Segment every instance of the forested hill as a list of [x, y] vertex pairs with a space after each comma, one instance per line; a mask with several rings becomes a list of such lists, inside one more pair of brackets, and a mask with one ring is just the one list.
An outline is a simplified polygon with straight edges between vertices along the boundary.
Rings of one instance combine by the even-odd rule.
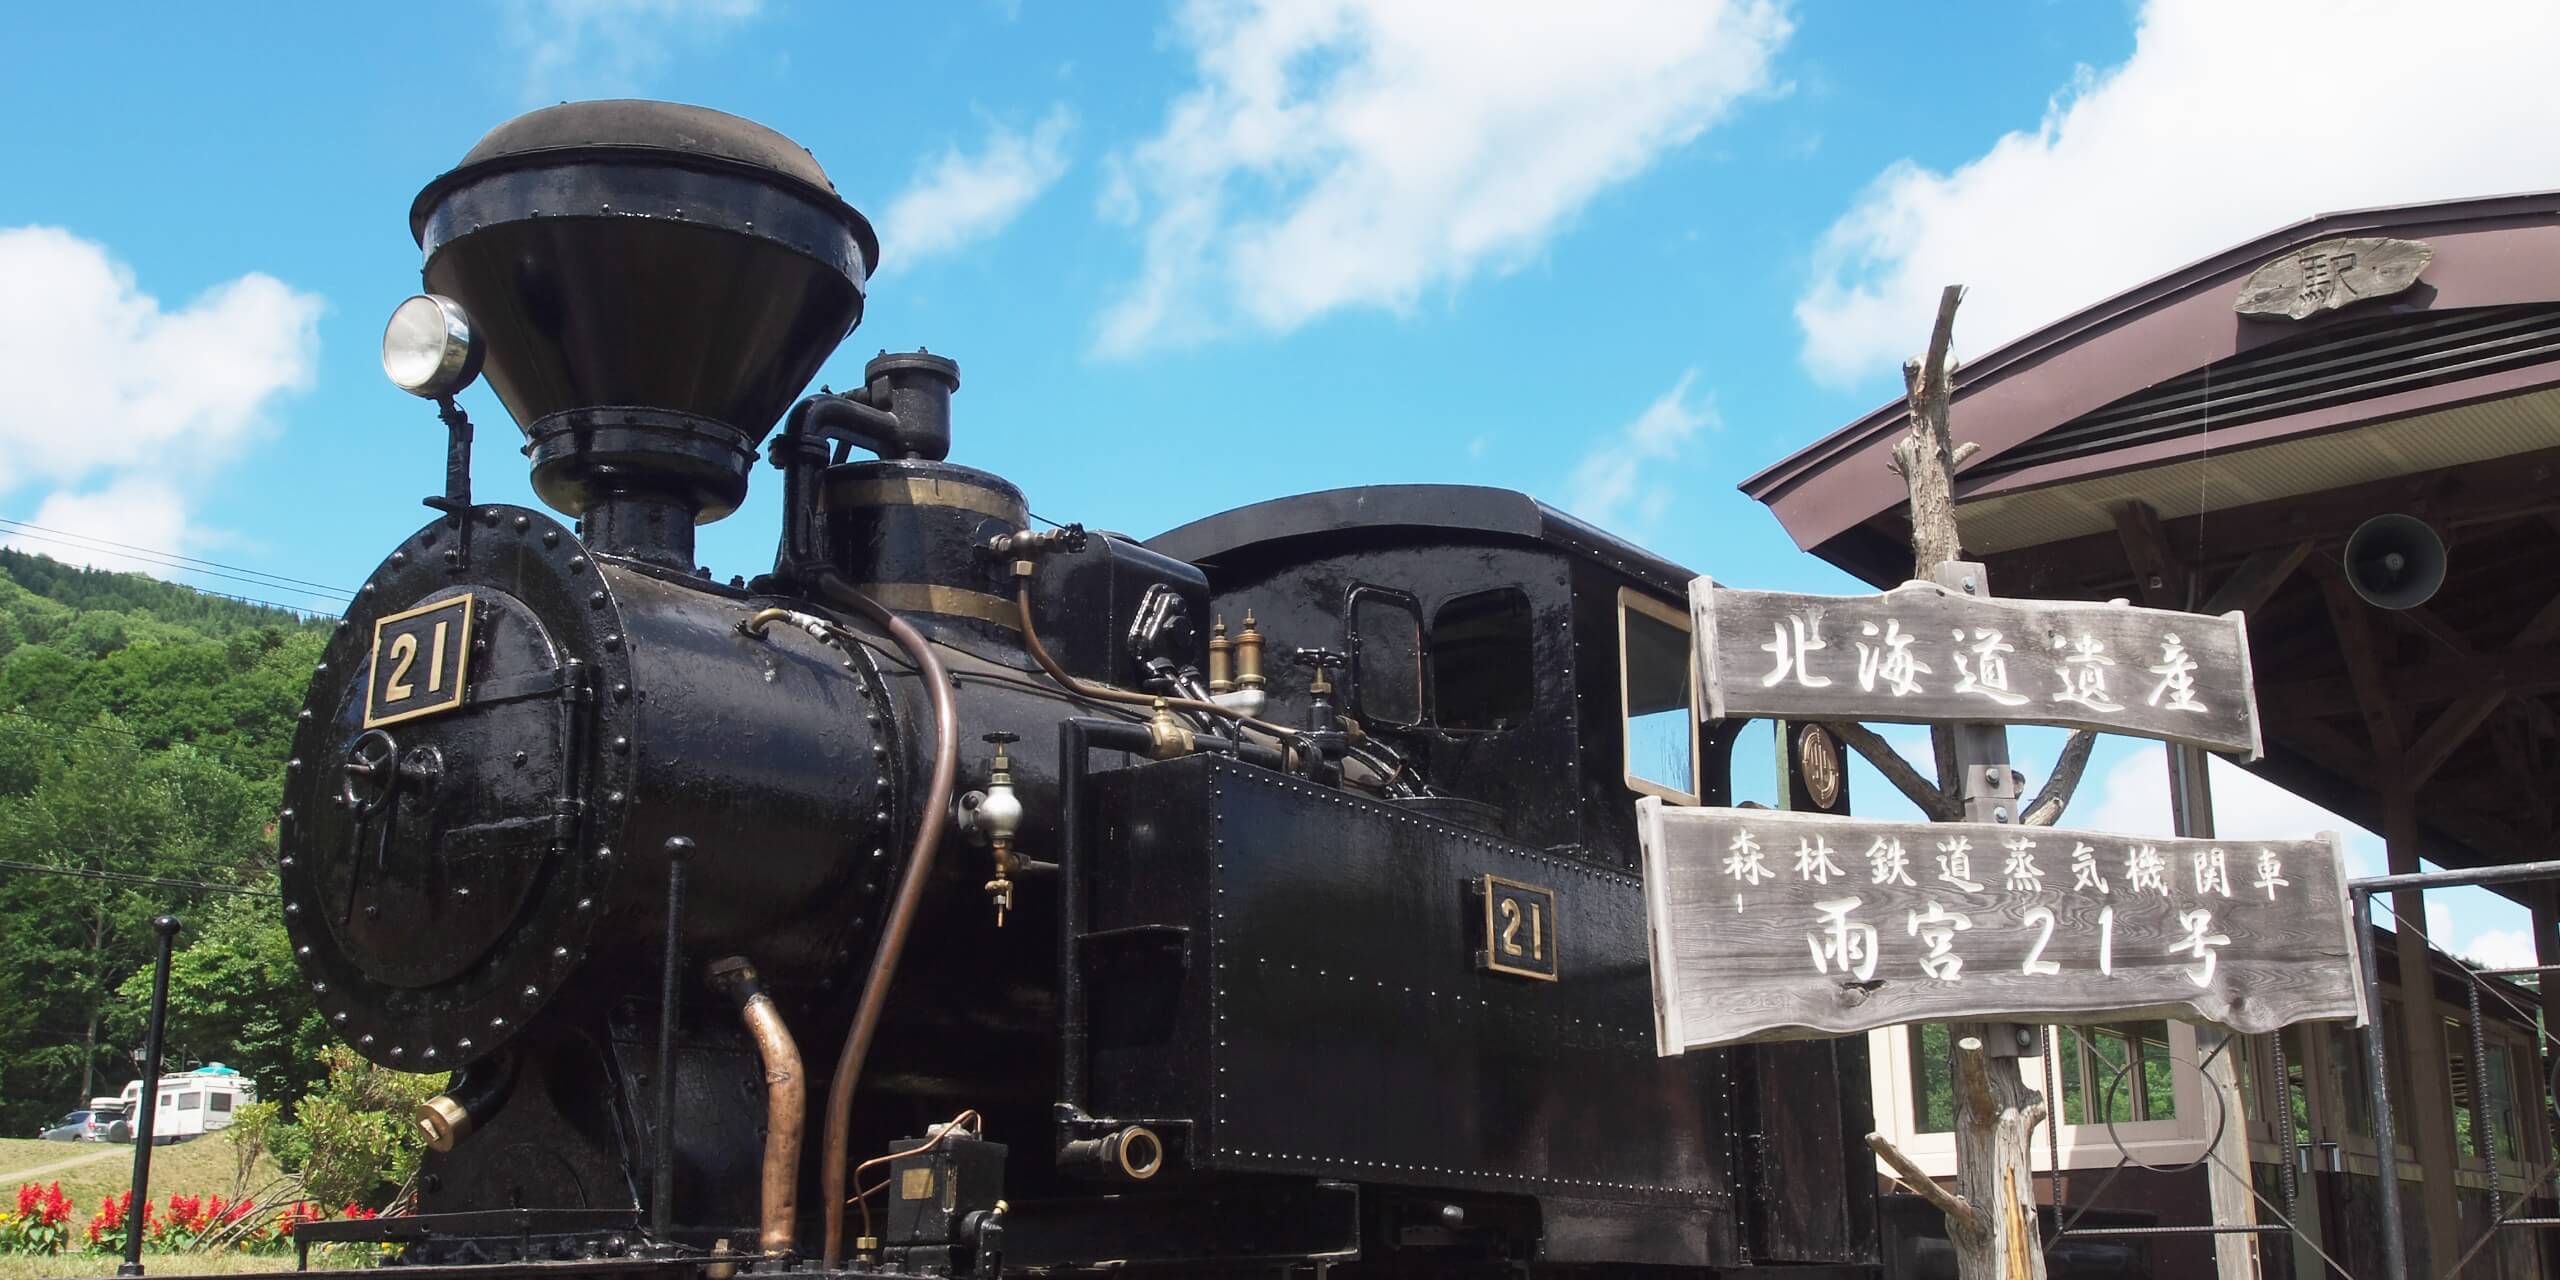
[[84, 569], [0, 548], [0, 967], [10, 994], [0, 1001], [0, 1135], [21, 1137], [94, 1093], [114, 1093], [134, 1074], [129, 1053], [140, 1036], [140, 1002], [116, 994], [149, 960], [152, 915], [172, 911], [185, 923], [173, 1010], [173, 1061], [220, 1060], [256, 1073], [268, 1092], [295, 1092], [319, 1032], [294, 979], [273, 896], [273, 823], [295, 712], [332, 623], [200, 593], [140, 575]]

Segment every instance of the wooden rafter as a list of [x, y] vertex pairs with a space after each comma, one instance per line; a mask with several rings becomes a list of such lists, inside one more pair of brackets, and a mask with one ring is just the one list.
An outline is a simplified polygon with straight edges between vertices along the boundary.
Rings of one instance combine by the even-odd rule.
[[[2218, 559], [2303, 543], [2333, 547], [2365, 518], [2378, 512], [2408, 511], [2424, 503], [2429, 522], [2451, 532], [2539, 513], [2560, 513], [2560, 447], [2214, 511], [2205, 515], [2207, 545]], [[2032, 594], [2088, 595], [2116, 588], [2127, 580], [2120, 532], [2102, 532], [1983, 557], [1993, 580], [2020, 584]], [[2197, 546], [2197, 516], [2162, 519], [2167, 546]]]
[[2314, 563], [2313, 573], [2328, 609], [2334, 633], [2377, 759], [2385, 764], [2384, 773], [2395, 772], [2403, 751], [2404, 740], [2382, 660], [2372, 631], [2371, 608], [2355, 595], [2338, 566], [2323, 559]]
[[[2393, 667], [2390, 674], [2392, 693], [2403, 707], [2434, 706], [2495, 689], [2511, 696], [2560, 692], [2560, 645], [2546, 644], [2497, 652]], [[2271, 720], [2356, 714], [2358, 709], [2352, 679], [2340, 675], [2266, 682], [2259, 689], [2260, 710]]]
[[2162, 608], [2184, 608], [2189, 602], [2187, 591], [2188, 570], [2173, 557], [2158, 513], [2146, 502], [2133, 501], [2117, 505], [2113, 512], [2123, 555], [2133, 570], [2135, 589], [2146, 605]]
[[2217, 615], [2234, 610], [2252, 614], [2260, 609], [2311, 554], [2315, 544], [2306, 540], [2277, 547], [2262, 548], [2245, 558], [2196, 612]]

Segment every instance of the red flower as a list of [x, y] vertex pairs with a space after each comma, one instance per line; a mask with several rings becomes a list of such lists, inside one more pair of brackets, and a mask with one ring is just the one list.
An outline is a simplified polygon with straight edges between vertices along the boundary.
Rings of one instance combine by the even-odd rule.
[[109, 1233], [120, 1233], [126, 1228], [132, 1195], [129, 1189], [119, 1195], [104, 1196], [100, 1206], [88, 1225], [87, 1236], [92, 1245], [102, 1244], [102, 1237]]

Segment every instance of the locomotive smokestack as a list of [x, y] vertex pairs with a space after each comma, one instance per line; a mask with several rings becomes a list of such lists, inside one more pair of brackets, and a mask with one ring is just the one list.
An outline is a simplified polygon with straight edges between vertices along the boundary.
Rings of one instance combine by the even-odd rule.
[[528, 437], [535, 490], [548, 505], [582, 520], [595, 548], [691, 570], [694, 526], [724, 517], [743, 500], [757, 445], [859, 318], [879, 247], [868, 221], [841, 199], [811, 155], [778, 133], [746, 120], [698, 107], [651, 101], [593, 101], [543, 108], [500, 125], [418, 195], [410, 214], [429, 291], [458, 300], [487, 344], [486, 378]]

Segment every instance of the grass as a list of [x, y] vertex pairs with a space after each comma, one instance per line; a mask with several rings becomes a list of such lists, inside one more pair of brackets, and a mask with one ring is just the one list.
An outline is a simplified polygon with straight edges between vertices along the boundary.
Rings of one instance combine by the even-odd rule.
[[[129, 1187], [133, 1147], [122, 1144], [74, 1144], [0, 1138], [0, 1196], [13, 1196], [20, 1182], [59, 1182], [74, 1206], [73, 1228], [83, 1230], [102, 1200]], [[237, 1167], [232, 1143], [221, 1134], [154, 1149], [150, 1177], [151, 1198], [164, 1206], [171, 1194], [233, 1198]], [[296, 1260], [290, 1251], [279, 1254], [145, 1252], [144, 1267], [151, 1278], [291, 1272]], [[121, 1259], [112, 1255], [69, 1253], [50, 1257], [0, 1257], [0, 1280], [32, 1280], [113, 1275]], [[262, 1154], [244, 1183], [247, 1192], [271, 1199], [279, 1170]], [[315, 1249], [313, 1267], [369, 1266], [374, 1259], [360, 1247], [348, 1246], [343, 1257]], [[70, 1168], [28, 1176], [21, 1172], [101, 1153], [104, 1157]]]
[[[132, 1146], [123, 1144], [72, 1144], [22, 1140], [0, 1140], [0, 1194], [11, 1194], [22, 1181], [60, 1182], [83, 1226], [104, 1197], [122, 1193], [130, 1185]], [[236, 1161], [231, 1141], [217, 1134], [154, 1149], [150, 1177], [151, 1198], [164, 1205], [171, 1194], [235, 1196]], [[278, 1169], [262, 1155], [246, 1180], [245, 1191], [255, 1193], [278, 1177]], [[19, 1173], [103, 1150], [113, 1154], [77, 1167], [27, 1177]], [[15, 1280], [12, 1273], [0, 1272], [0, 1280]]]
[[[194, 1254], [144, 1254], [146, 1275], [153, 1278], [207, 1275], [235, 1275], [293, 1271], [294, 1255]], [[42, 1258], [0, 1256], [0, 1280], [53, 1280], [57, 1277], [113, 1276], [121, 1260], [118, 1256], [81, 1253]], [[314, 1268], [327, 1264], [315, 1253]]]

